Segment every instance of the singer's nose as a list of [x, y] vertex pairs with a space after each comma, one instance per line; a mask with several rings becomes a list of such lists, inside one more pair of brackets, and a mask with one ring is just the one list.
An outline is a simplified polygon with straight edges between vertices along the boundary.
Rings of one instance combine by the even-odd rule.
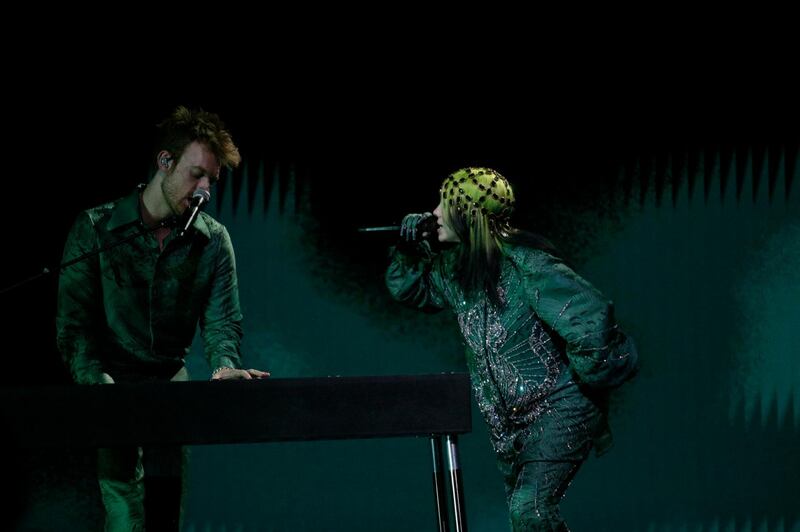
[[211, 181], [209, 177], [208, 176], [204, 176], [197, 182], [197, 186], [195, 190], [200, 189], [205, 190], [203, 191], [209, 192], [210, 190], [211, 185]]

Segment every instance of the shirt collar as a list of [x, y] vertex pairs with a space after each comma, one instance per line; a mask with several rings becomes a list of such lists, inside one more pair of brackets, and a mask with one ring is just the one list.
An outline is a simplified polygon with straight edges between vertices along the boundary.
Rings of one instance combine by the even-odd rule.
[[[108, 230], [112, 230], [135, 223], [142, 223], [140, 207], [140, 195], [146, 186], [146, 184], [139, 184], [133, 192], [119, 200], [113, 210], [107, 226]], [[210, 231], [203, 217], [198, 215], [193, 222], [193, 228], [202, 234], [208, 239], [210, 239]]]

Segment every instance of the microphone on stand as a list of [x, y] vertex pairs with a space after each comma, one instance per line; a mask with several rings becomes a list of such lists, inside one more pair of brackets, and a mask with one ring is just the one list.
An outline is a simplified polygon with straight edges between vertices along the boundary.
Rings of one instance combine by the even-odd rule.
[[197, 217], [201, 208], [210, 200], [210, 192], [203, 189], [198, 189], [193, 193], [190, 205], [188, 209], [188, 216], [184, 225], [178, 235], [179, 238], [185, 235]]

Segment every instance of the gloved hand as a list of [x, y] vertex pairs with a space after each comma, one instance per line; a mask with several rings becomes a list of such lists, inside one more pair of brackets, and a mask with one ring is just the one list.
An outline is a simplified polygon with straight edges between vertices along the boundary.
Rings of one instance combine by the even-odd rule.
[[430, 259], [438, 252], [437, 219], [433, 214], [429, 212], [423, 213], [414, 213], [406, 215], [401, 222], [400, 239], [397, 245], [397, 249], [402, 253], [419, 256]]
[[415, 213], [407, 214], [400, 223], [400, 236], [407, 241], [418, 241], [427, 239], [434, 233], [436, 226], [436, 217], [429, 211], [424, 213]]

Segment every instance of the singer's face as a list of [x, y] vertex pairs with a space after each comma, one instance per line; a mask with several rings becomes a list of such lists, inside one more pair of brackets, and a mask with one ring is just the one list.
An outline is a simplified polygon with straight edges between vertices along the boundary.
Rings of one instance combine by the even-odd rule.
[[175, 165], [162, 181], [161, 187], [164, 198], [173, 214], [180, 215], [189, 207], [193, 193], [198, 189], [208, 190], [219, 179], [220, 167], [217, 158], [208, 148], [205, 144], [195, 141], [187, 146]]
[[438, 228], [437, 232], [438, 240], [441, 242], [460, 242], [460, 240], [454, 231], [445, 223], [441, 201], [440, 203], [433, 212], [437, 219]]

